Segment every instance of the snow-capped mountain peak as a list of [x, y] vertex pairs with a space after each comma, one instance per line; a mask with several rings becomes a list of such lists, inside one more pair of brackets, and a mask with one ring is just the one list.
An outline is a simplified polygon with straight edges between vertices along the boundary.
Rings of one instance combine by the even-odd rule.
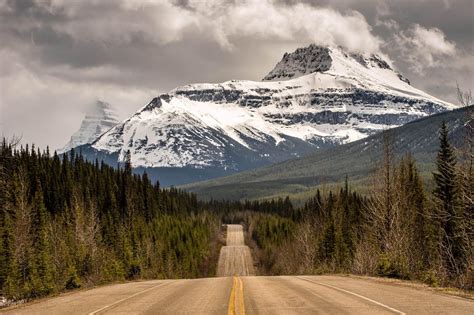
[[329, 70], [332, 64], [332, 60], [329, 47], [323, 47], [312, 44], [312, 45], [302, 48], [298, 48], [294, 53], [285, 53], [281, 61], [277, 63], [274, 69], [263, 78], [263, 81], [278, 81], [292, 79], [308, 74], [316, 72], [324, 72]]
[[[263, 79], [263, 81], [277, 81], [288, 80], [315, 73], [325, 73], [348, 77], [358, 77], [366, 79], [375, 79], [374, 72], [379, 72], [385, 81], [391, 81], [397, 83], [401, 81], [407, 84], [410, 84], [409, 80], [393, 69], [389, 62], [385, 60], [382, 56], [375, 54], [348, 53], [339, 47], [328, 47], [312, 44], [310, 46], [296, 49], [293, 53], [285, 53], [282, 59]], [[370, 72], [369, 76], [365, 75]]]
[[[188, 177], [189, 169], [202, 170], [200, 179], [226, 174], [308, 154], [318, 148], [328, 147], [357, 140], [385, 129], [402, 125], [412, 120], [450, 109], [455, 107], [415, 88], [381, 56], [371, 55], [351, 54], [340, 48], [311, 45], [286, 55], [262, 81], [233, 80], [217, 84], [189, 84], [158, 96], [128, 119], [112, 128], [97, 139], [90, 147], [94, 152], [116, 156], [120, 162], [126, 152], [130, 149], [132, 164], [136, 167], [170, 169], [183, 169]], [[191, 180], [175, 178], [174, 185]]]
[[119, 123], [116, 113], [108, 103], [98, 100], [90, 110], [86, 114], [79, 129], [72, 135], [68, 143], [62, 148], [58, 152], [62, 153], [81, 145], [92, 143], [102, 134]]

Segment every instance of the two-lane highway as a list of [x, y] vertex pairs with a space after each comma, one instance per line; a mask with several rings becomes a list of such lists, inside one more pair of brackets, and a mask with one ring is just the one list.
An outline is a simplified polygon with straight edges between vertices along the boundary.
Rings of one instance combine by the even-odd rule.
[[[401, 282], [391, 282], [379, 279], [336, 276], [283, 276], [279, 277], [245, 276], [228, 276], [212, 278], [185, 280], [163, 280], [136, 282], [105, 286], [89, 290], [79, 291], [3, 310], [9, 314], [195, 314], [434, 314], [474, 314], [474, 300], [442, 294], [419, 285], [408, 285]], [[251, 257], [242, 258], [242, 252], [229, 255], [221, 253], [220, 269], [224, 265], [224, 272], [228, 274], [250, 274], [253, 268]], [[226, 247], [245, 247], [242, 226], [228, 226]]]
[[242, 225], [227, 225], [227, 232], [226, 245], [221, 248], [217, 271], [217, 276], [223, 277], [224, 276], [248, 276], [255, 275], [255, 272], [249, 247], [245, 245]]
[[269, 277], [252, 277], [227, 277], [186, 280], [171, 280], [138, 282], [107, 286], [48, 299], [5, 310], [9, 314], [189, 314], [405, 314], [473, 314], [474, 301], [437, 293], [426, 289], [368, 279], [335, 276]]

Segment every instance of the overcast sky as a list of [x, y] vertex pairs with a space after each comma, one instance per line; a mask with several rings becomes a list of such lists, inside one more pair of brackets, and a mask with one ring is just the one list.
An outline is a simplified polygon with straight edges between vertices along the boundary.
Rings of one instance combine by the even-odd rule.
[[343, 46], [352, 51], [385, 54], [399, 71], [411, 80], [412, 85], [444, 100], [455, 102], [456, 81], [465, 90], [474, 89], [474, 0], [370, 0], [300, 1], [243, 0], [227, 1], [181, 0], [177, 1], [143, 0], [0, 0], [0, 122], [3, 136], [19, 135], [27, 142], [56, 149], [64, 145], [79, 126], [87, 109], [98, 99], [111, 103], [119, 112], [119, 116], [123, 119], [147, 103], [154, 96], [181, 85], [196, 82], [218, 82], [233, 79], [260, 80], [281, 58], [284, 53], [312, 43]]

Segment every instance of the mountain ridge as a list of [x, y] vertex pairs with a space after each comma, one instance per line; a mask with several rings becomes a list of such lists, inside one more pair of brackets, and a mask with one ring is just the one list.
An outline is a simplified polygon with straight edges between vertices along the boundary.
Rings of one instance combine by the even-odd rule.
[[[207, 199], [262, 199], [285, 196], [289, 194], [296, 196], [303, 194], [305, 198], [318, 187], [336, 185], [341, 184], [348, 175], [350, 183], [364, 187], [369, 185], [369, 178], [382, 158], [383, 134], [380, 133], [357, 141], [332, 148], [317, 151], [305, 157], [295, 159], [229, 176], [181, 186], [181, 188], [197, 193], [200, 198]], [[400, 158], [403, 154], [410, 153], [415, 160], [418, 168], [425, 178], [429, 178], [435, 164], [436, 156], [439, 147], [438, 132], [443, 120], [447, 123], [451, 143], [458, 148], [463, 145], [465, 128], [466, 124], [473, 124], [472, 115], [474, 106], [471, 106], [437, 114], [411, 122], [399, 127], [389, 130], [393, 141], [393, 151], [396, 158]]]
[[[182, 184], [190, 179], [179, 179], [186, 170], [193, 169], [202, 174], [197, 180], [202, 180], [208, 170], [209, 176], [222, 176], [306, 155], [318, 149], [327, 148], [354, 141], [376, 133], [383, 129], [399, 126], [416, 119], [454, 108], [452, 104], [437, 99], [413, 87], [385, 61], [374, 55], [364, 55], [350, 54], [338, 48], [311, 45], [286, 55], [263, 81], [234, 80], [216, 84], [190, 84], [172, 90], [155, 98], [129, 118], [107, 131], [89, 146], [82, 149], [92, 158], [105, 155], [109, 161], [123, 162], [126, 151], [130, 151], [132, 164], [136, 168], [146, 170], [173, 169], [180, 173], [172, 180], [163, 177], [159, 178], [168, 185]], [[277, 72], [280, 77], [279, 81], [269, 81], [273, 77]], [[301, 64], [295, 64], [294, 60], [299, 60]]]

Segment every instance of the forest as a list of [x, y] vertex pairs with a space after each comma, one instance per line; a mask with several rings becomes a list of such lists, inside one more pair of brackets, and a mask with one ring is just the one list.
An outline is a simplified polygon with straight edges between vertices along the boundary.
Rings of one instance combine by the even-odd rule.
[[422, 181], [413, 158], [408, 154], [398, 160], [391, 152], [391, 136], [388, 130], [384, 137], [384, 156], [372, 178], [373, 184], [369, 193], [361, 195], [351, 188], [348, 178], [339, 190], [329, 191], [320, 190], [300, 208], [295, 208], [289, 198], [265, 201], [199, 201], [196, 195], [174, 188], [161, 188], [159, 183], [151, 183], [146, 173], [139, 175], [133, 173], [129, 159], [117, 169], [103, 163], [87, 161], [74, 151], [62, 156], [32, 147], [22, 147], [3, 139], [0, 153], [0, 294], [12, 300], [30, 299], [74, 289], [114, 282], [143, 279], [214, 277], [220, 247], [223, 243], [221, 223], [241, 223], [245, 226], [247, 243], [251, 248], [260, 274], [274, 275], [291, 274], [347, 273], [419, 280], [434, 286], [452, 286], [464, 289], [474, 289], [473, 250], [474, 220], [474, 171], [471, 127], [464, 150], [454, 149], [449, 142], [447, 126], [440, 127], [440, 145], [431, 187]]
[[216, 256], [211, 245], [215, 242], [219, 218], [214, 214], [200, 209], [196, 196], [174, 189], [161, 189], [158, 183], [152, 184], [145, 174], [141, 176], [132, 174], [130, 162], [117, 170], [104, 164], [86, 162], [81, 156], [74, 153], [60, 157], [28, 147], [17, 150], [3, 141], [1, 153], [1, 200], [0, 285], [2, 294], [12, 299], [28, 299], [71, 289], [116, 281], [139, 279], [201, 277], [212, 274], [216, 262], [209, 260]]
[[472, 125], [469, 129], [465, 147], [461, 150], [455, 150], [448, 141], [448, 131], [444, 123], [440, 129], [440, 146], [433, 175], [434, 188], [430, 190], [422, 180], [416, 167], [416, 163], [408, 153], [398, 161], [391, 153], [391, 139], [389, 130], [384, 136], [384, 158], [372, 179], [373, 183], [370, 193], [363, 196], [351, 190], [347, 179], [342, 188], [335, 192], [319, 192], [300, 209], [296, 209], [290, 214], [257, 214], [249, 212], [234, 216], [233, 220], [245, 222], [248, 227], [248, 236], [256, 242], [254, 247], [261, 264], [261, 270], [267, 274], [301, 274], [346, 273], [418, 280], [433, 286], [451, 286], [472, 290], [474, 286], [474, 257], [473, 253], [474, 229], [474, 182], [472, 134]]

